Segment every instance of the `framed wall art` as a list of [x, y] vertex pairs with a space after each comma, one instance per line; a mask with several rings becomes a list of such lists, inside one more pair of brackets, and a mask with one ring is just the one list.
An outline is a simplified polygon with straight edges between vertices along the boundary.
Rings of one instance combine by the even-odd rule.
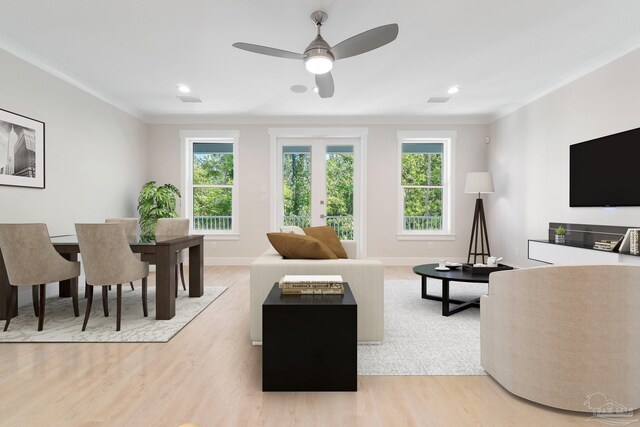
[[0, 185], [37, 188], [41, 189], [45, 188], [45, 123], [19, 114], [0, 109]]

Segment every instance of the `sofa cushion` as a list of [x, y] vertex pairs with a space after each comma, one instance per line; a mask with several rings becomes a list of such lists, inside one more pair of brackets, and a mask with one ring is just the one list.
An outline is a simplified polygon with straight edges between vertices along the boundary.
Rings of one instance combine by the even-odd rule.
[[307, 227], [303, 228], [306, 235], [316, 238], [327, 246], [339, 258], [348, 258], [347, 254], [341, 243], [336, 231], [332, 226], [318, 226], [316, 227]]
[[313, 237], [304, 235], [300, 235], [289, 233], [267, 233], [267, 236], [272, 246], [277, 250], [279, 254], [288, 259], [337, 259], [336, 255], [332, 250], [319, 240]]
[[280, 227], [280, 232], [285, 233], [300, 235], [306, 235], [304, 231], [301, 227], [297, 226], [282, 226], [284, 227]]

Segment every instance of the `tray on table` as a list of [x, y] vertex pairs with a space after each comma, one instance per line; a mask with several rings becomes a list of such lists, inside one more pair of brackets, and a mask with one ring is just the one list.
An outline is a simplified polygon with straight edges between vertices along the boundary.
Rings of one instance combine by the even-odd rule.
[[473, 264], [464, 263], [462, 266], [462, 270], [466, 272], [471, 274], [486, 275], [490, 274], [492, 272], [498, 271], [513, 270], [513, 267], [503, 264], [498, 264], [498, 266], [490, 267], [486, 266], [480, 267], [474, 267]]

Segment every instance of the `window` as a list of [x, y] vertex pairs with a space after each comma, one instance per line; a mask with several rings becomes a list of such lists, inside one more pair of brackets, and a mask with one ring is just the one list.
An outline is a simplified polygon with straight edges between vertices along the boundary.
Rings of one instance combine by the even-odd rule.
[[[238, 235], [238, 197], [237, 192], [238, 182], [237, 132], [216, 132], [208, 136], [204, 135], [200, 137], [196, 136], [183, 138], [185, 149], [185, 172], [184, 177], [186, 185], [182, 186], [184, 190], [186, 216], [191, 219], [191, 229], [194, 233], [209, 234], [231, 237]], [[197, 131], [188, 133], [199, 135]]]
[[453, 227], [451, 215], [451, 169], [450, 160], [455, 133], [449, 132], [398, 132], [399, 150], [399, 234], [399, 238], [453, 238]]

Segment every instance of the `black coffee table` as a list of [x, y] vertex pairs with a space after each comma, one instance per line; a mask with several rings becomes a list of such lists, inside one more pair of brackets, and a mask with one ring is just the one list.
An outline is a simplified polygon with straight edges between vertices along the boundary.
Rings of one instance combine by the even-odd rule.
[[[462, 301], [449, 298], [449, 281], [461, 282], [489, 283], [489, 274], [473, 274], [463, 271], [461, 267], [447, 271], [439, 271], [435, 269], [439, 264], [424, 264], [413, 268], [413, 272], [421, 276], [422, 284], [422, 298], [442, 302], [442, 316], [449, 316], [472, 307], [480, 307], [480, 298], [469, 301]], [[427, 278], [432, 278], [442, 280], [442, 297], [427, 294]], [[452, 309], [448, 308], [450, 304], [459, 304], [459, 306]]]

